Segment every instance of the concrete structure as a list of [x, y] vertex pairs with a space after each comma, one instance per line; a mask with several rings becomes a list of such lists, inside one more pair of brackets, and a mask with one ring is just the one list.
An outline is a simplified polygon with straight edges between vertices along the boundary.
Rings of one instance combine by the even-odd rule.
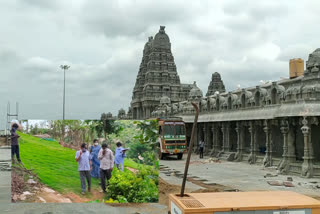
[[289, 72], [290, 78], [294, 78], [300, 76], [302, 76], [304, 72], [304, 61], [302, 59], [298, 58], [296, 59], [291, 59], [289, 62]]
[[[280, 172], [285, 174], [290, 173], [307, 177], [320, 176], [320, 128], [319, 124], [320, 110], [320, 49], [316, 49], [309, 57], [304, 74], [295, 78], [276, 81], [256, 86], [223, 93], [217, 93], [203, 97], [200, 89], [194, 84], [187, 100], [172, 104], [168, 101], [159, 105], [153, 116], [181, 116], [187, 125], [187, 132], [190, 137], [194, 115], [194, 110], [190, 101], [198, 103], [200, 109], [199, 122], [197, 128], [196, 142], [203, 138], [206, 143], [205, 153], [214, 156], [231, 161], [243, 161], [253, 164], [260, 164], [266, 166], [277, 166]], [[198, 151], [197, 144], [194, 151]]]
[[142, 119], [149, 118], [151, 114], [160, 103], [161, 96], [166, 96], [170, 98], [170, 102], [175, 103], [188, 99], [188, 95], [192, 85], [186, 84], [181, 84], [180, 80], [171, 50], [171, 45], [170, 40], [164, 29], [164, 26], [160, 26], [159, 32], [154, 37], [149, 37], [149, 39], [144, 46], [143, 55], [133, 92], [131, 104], [132, 113], [130, 112], [132, 119]]

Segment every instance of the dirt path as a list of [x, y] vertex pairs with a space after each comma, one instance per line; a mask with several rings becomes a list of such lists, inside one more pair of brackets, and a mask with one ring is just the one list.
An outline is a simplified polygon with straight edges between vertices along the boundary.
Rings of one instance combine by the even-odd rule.
[[89, 193], [83, 196], [78, 195], [72, 192], [68, 193], [61, 193], [54, 191], [54, 190], [44, 186], [43, 185], [40, 189], [36, 187], [32, 187], [31, 191], [27, 191], [32, 194], [26, 194], [26, 191], [18, 196], [20, 200], [23, 199], [23, 195], [27, 196], [26, 197], [25, 202], [49, 203], [83, 203], [96, 200], [100, 200], [104, 198], [104, 194], [99, 192], [99, 190], [93, 190]]
[[14, 166], [12, 169], [12, 174], [11, 178], [12, 186], [11, 196], [12, 202], [27, 202], [50, 203], [82, 203], [97, 200], [97, 199], [101, 200], [104, 198], [104, 194], [100, 192], [100, 188], [94, 189], [89, 193], [84, 194], [86, 195], [78, 195], [72, 192], [66, 193], [60, 193], [46, 186], [39, 182], [37, 176], [30, 171], [18, 166]]

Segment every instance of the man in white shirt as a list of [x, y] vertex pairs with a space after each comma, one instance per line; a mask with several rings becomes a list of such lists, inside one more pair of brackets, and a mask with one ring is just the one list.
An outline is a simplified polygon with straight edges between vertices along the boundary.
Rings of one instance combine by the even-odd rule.
[[90, 174], [91, 168], [90, 154], [88, 150], [87, 152], [86, 144], [84, 143], [83, 143], [80, 150], [76, 152], [75, 159], [78, 163], [78, 170], [80, 174], [80, 175], [81, 186], [82, 192], [80, 193], [85, 194], [86, 187], [86, 183], [85, 180], [87, 180], [88, 186], [88, 192], [90, 192], [91, 186], [91, 178]]
[[107, 181], [108, 183], [111, 177], [114, 163], [114, 159], [113, 152], [109, 149], [107, 148], [107, 144], [105, 143], [103, 143], [101, 148], [98, 154], [98, 158], [100, 161], [100, 171], [101, 187], [103, 192], [105, 193], [106, 191], [106, 183], [105, 179], [107, 178]]

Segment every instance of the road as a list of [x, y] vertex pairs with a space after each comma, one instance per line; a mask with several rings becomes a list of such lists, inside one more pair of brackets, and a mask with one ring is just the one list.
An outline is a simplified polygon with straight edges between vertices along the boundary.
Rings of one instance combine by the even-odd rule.
[[10, 172], [11, 164], [11, 160], [10, 162], [11, 156], [11, 149], [9, 149], [6, 147], [0, 147], [0, 203], [10, 203], [11, 201], [11, 170]]

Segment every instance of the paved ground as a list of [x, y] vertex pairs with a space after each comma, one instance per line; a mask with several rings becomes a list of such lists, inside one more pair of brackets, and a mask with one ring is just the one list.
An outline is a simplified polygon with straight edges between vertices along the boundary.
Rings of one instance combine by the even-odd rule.
[[[203, 179], [208, 183], [214, 183], [222, 185], [242, 191], [275, 190], [289, 190], [315, 197], [320, 196], [320, 179], [307, 179], [296, 176], [283, 175], [279, 175], [275, 177], [271, 177], [263, 178], [268, 173], [277, 174], [276, 168], [267, 168], [257, 165], [250, 165], [246, 163], [243, 163], [223, 161], [220, 163], [202, 163], [203, 161], [208, 160], [209, 157], [204, 157], [204, 159], [200, 159], [194, 154], [191, 159], [191, 163], [189, 169], [189, 176], [195, 176], [199, 177], [198, 180]], [[169, 167], [165, 169], [175, 170], [182, 173], [184, 172], [185, 162], [185, 156], [183, 160], [161, 160], [159, 164], [163, 167]], [[292, 177], [295, 187], [276, 186], [270, 186], [266, 181], [277, 181], [282, 182], [287, 180], [287, 177]], [[170, 182], [172, 176], [163, 176], [165, 180]], [[179, 179], [181, 183], [181, 178], [179, 178]]]
[[10, 169], [11, 167], [11, 162], [9, 161], [11, 157], [11, 149], [6, 148], [4, 147], [0, 147], [0, 203], [7, 203], [11, 202], [11, 171], [7, 171], [9, 167]]
[[10, 204], [0, 204], [1, 214], [67, 214], [95, 214], [101, 213], [120, 214], [118, 213], [125, 214], [161, 214], [166, 213], [167, 209], [165, 206], [157, 204], [143, 204], [130, 206], [118, 207], [109, 206], [104, 204], [97, 204], [99, 203], [93, 204], [84, 203], [70, 204], [53, 204], [55, 203], [47, 204], [25, 203], [16, 204], [12, 203]]
[[[160, 171], [159, 172], [159, 176], [163, 179], [170, 184], [175, 185], [182, 185], [182, 179], [175, 176], [169, 175], [166, 174]], [[186, 184], [185, 188], [189, 190], [190, 192], [193, 191], [200, 189], [205, 189], [202, 187], [187, 181]]]

